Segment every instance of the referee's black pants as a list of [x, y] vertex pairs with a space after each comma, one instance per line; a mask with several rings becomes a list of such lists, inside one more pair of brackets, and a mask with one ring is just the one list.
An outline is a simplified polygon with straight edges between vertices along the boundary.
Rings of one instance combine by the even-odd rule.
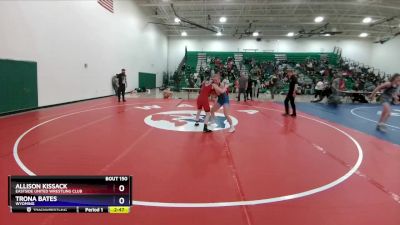
[[285, 99], [284, 101], [285, 109], [285, 113], [288, 114], [289, 114], [289, 102], [290, 102], [292, 110], [292, 114], [295, 115], [296, 115], [295, 96], [294, 98], [293, 94], [288, 94]]
[[121, 94], [122, 96], [123, 101], [125, 101], [125, 94], [126, 86], [124, 85], [119, 85], [118, 90], [118, 94], [117, 92], [118, 97], [118, 101], [122, 100], [121, 99]]

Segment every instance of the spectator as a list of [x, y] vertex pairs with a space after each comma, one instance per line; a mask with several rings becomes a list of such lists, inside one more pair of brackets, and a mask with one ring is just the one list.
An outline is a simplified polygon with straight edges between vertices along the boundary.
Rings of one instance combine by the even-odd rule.
[[319, 99], [323, 98], [323, 92], [325, 88], [325, 85], [323, 81], [321, 80], [319, 80], [316, 85], [315, 88], [315, 92], [314, 99], [315, 97], [314, 101], [317, 100], [317, 96], [318, 98]]
[[271, 99], [274, 99], [274, 95], [276, 91], [277, 83], [278, 85], [278, 80], [277, 76], [273, 75], [272, 75], [269, 82], [269, 87], [271, 95]]
[[323, 82], [323, 84], [324, 89], [321, 92], [318, 99], [316, 99], [312, 101], [310, 101], [314, 103], [321, 102], [325, 97], [329, 97], [330, 96], [332, 92], [328, 82], [327, 81]]
[[169, 89], [171, 88], [166, 88], [163, 92], [163, 98], [166, 99], [172, 98], [173, 92]]
[[259, 98], [259, 92], [261, 87], [261, 83], [259, 78], [258, 77], [255, 83], [255, 88], [253, 90], [253, 95], [258, 98]]
[[341, 75], [337, 74], [336, 73], [335, 78], [332, 82], [331, 88], [332, 94], [329, 96], [328, 101], [329, 104], [339, 104], [341, 103], [340, 94], [340, 87], [343, 79], [342, 79]]
[[239, 89], [238, 98], [238, 102], [240, 102], [240, 96], [243, 92], [244, 98], [245, 103], [247, 99], [246, 92], [247, 87], [248, 83], [248, 80], [246, 76], [242, 73], [239, 79]]
[[118, 74], [116, 75], [118, 80], [118, 92], [117, 94], [118, 98], [118, 102], [120, 102], [121, 98], [121, 94], [122, 96], [123, 102], [126, 102], [125, 97], [125, 91], [127, 87], [127, 81], [126, 76], [125, 69], [122, 69], [120, 74]]
[[246, 96], [248, 100], [250, 95], [250, 99], [253, 100], [252, 97], [253, 99], [253, 89], [254, 81], [253, 83], [252, 79], [248, 79], [248, 83], [246, 92]]
[[112, 86], [116, 96], [118, 95], [118, 84], [117, 73], [116, 75], [112, 77]]

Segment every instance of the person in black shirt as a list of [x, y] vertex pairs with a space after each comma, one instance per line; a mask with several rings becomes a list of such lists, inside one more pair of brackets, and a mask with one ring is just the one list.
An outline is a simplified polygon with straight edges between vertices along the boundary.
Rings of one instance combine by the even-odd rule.
[[248, 82], [246, 93], [246, 97], [248, 100], [250, 95], [250, 99], [253, 100], [252, 97], [253, 97], [252, 92], [253, 86], [253, 82], [251, 78], [250, 79], [249, 77]]
[[126, 78], [125, 69], [122, 69], [120, 74], [117, 74], [118, 84], [118, 91], [117, 95], [118, 97], [118, 102], [120, 102], [121, 98], [121, 94], [122, 96], [123, 102], [125, 102], [125, 91], [127, 86], [127, 82]]
[[240, 96], [242, 92], [244, 96], [244, 100], [246, 103], [247, 97], [246, 90], [248, 87], [248, 78], [243, 74], [241, 74], [240, 78], [238, 80], [239, 86], [238, 96], [237, 98], [239, 103], [240, 101]]
[[295, 101], [297, 85], [298, 84], [296, 76], [294, 75], [292, 71], [289, 71], [287, 74], [289, 82], [289, 90], [287, 95], [284, 101], [285, 109], [285, 113], [282, 115], [287, 116], [289, 115], [289, 100], [291, 105], [292, 110], [292, 114], [289, 116], [296, 117], [296, 110]]

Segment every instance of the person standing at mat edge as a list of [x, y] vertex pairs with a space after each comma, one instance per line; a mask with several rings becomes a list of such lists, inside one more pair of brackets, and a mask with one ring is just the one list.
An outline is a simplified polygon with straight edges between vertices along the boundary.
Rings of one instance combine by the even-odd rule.
[[239, 89], [237, 98], [239, 103], [240, 101], [240, 96], [242, 92], [243, 94], [245, 103], [247, 99], [247, 95], [246, 91], [248, 87], [247, 84], [248, 86], [248, 79], [242, 72], [238, 81], [239, 83]]
[[400, 86], [400, 74], [394, 74], [389, 80], [389, 81], [382, 84], [377, 87], [372, 93], [370, 97], [372, 101], [375, 97], [378, 91], [383, 91], [380, 97], [380, 101], [382, 102], [383, 108], [380, 119], [378, 123], [376, 128], [377, 130], [382, 132], [386, 132], [386, 125], [385, 125], [391, 114], [391, 109], [390, 105], [392, 102], [395, 103], [399, 103], [400, 100], [397, 91]]
[[288, 77], [289, 85], [289, 89], [286, 97], [284, 101], [285, 109], [285, 113], [282, 115], [286, 116], [290, 115], [289, 114], [289, 100], [291, 105], [292, 110], [292, 114], [289, 116], [296, 117], [296, 111], [295, 100], [297, 87], [298, 81], [297, 83], [297, 78], [293, 72], [294, 71], [288, 71], [287, 75]]
[[125, 91], [127, 87], [127, 81], [126, 76], [125, 69], [122, 69], [120, 74], [117, 74], [118, 84], [118, 92], [117, 94], [118, 98], [118, 102], [120, 102], [121, 98], [121, 94], [122, 96], [123, 102], [125, 102]]

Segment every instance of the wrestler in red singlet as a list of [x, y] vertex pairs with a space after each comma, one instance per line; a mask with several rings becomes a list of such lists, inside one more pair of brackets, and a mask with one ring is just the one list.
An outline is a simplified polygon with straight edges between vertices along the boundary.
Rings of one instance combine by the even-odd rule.
[[213, 87], [211, 83], [211, 81], [205, 81], [202, 85], [199, 95], [197, 99], [197, 108], [198, 110], [196, 115], [196, 119], [195, 126], [199, 126], [199, 121], [201, 110], [204, 109], [206, 116], [204, 120], [204, 125], [203, 132], [207, 132], [207, 133], [212, 131], [207, 128], [207, 124], [210, 117], [210, 112], [209, 97], [210, 95], [213, 91]]
[[205, 112], [210, 112], [209, 97], [212, 91], [213, 91], [212, 86], [210, 83], [206, 82], [204, 83], [203, 83], [202, 87], [201, 87], [199, 95], [197, 99], [197, 109], [200, 110], [204, 109]]

